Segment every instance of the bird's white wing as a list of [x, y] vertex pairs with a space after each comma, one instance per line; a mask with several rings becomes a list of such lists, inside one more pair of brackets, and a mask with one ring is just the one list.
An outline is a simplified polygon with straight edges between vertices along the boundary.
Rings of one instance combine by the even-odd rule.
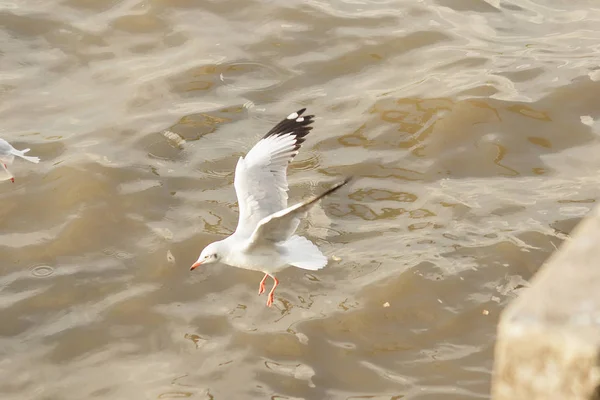
[[293, 235], [299, 224], [301, 218], [305, 217], [308, 211], [317, 201], [326, 196], [331, 194], [349, 182], [353, 178], [349, 177], [337, 184], [323, 193], [306, 201], [299, 203], [277, 212], [264, 218], [259, 223], [250, 238], [248, 248], [265, 244], [270, 244], [285, 241]]
[[305, 109], [301, 109], [280, 122], [263, 137], [248, 153], [245, 158], [240, 158], [236, 167], [234, 184], [239, 206], [239, 219], [236, 234], [248, 238], [255, 230], [259, 222], [266, 217], [286, 208], [288, 199], [287, 166], [298, 153], [298, 151], [306, 136], [312, 128], [313, 115], [303, 116]]
[[4, 163], [5, 164], [12, 164], [12, 163], [14, 159], [14, 154], [11, 152], [15, 149], [5, 140], [0, 138], [0, 162]]

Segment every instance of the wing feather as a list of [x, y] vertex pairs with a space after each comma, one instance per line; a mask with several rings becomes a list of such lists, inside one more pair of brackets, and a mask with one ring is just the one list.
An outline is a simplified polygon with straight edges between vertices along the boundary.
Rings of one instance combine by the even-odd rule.
[[266, 134], [248, 153], [245, 158], [240, 157], [236, 166], [234, 184], [239, 206], [239, 219], [236, 234], [249, 237], [262, 219], [287, 207], [288, 194], [287, 167], [296, 155], [306, 136], [310, 131], [314, 116], [303, 116], [305, 109], [301, 109], [281, 121]]
[[299, 224], [301, 218], [304, 218], [309, 209], [318, 201], [324, 197], [333, 193], [351, 181], [352, 177], [348, 177], [343, 181], [335, 185], [323, 193], [308, 200], [294, 205], [279, 211], [262, 219], [258, 224], [251, 237], [249, 243], [249, 247], [259, 246], [268, 242], [273, 243], [285, 241], [293, 235]]

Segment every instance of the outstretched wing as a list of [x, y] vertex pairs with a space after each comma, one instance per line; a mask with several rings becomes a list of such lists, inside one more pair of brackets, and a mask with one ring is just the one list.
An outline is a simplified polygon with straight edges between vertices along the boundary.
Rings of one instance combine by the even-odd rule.
[[14, 159], [13, 149], [14, 150], [15, 150], [6, 140], [2, 139], [0, 139], [0, 161], [1, 163], [11, 165]]
[[288, 192], [288, 186], [286, 173], [288, 165], [298, 153], [298, 151], [306, 136], [312, 128], [310, 125], [313, 121], [314, 115], [304, 116], [302, 115], [306, 109], [301, 109], [280, 122], [263, 137], [248, 153], [245, 158], [240, 158], [236, 167], [234, 184], [239, 206], [239, 219], [236, 234], [249, 237], [262, 219], [287, 207]]
[[349, 182], [353, 177], [349, 177], [337, 184], [323, 193], [306, 201], [296, 204], [266, 217], [259, 222], [249, 241], [249, 247], [258, 246], [268, 243], [273, 243], [285, 241], [293, 235], [299, 224], [301, 218], [305, 217], [309, 209], [319, 200], [326, 196], [331, 194]]

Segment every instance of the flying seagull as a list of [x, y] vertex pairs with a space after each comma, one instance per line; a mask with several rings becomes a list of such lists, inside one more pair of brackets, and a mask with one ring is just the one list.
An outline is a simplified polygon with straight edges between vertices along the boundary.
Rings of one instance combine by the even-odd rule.
[[266, 134], [248, 153], [245, 158], [241, 157], [236, 165], [234, 184], [239, 206], [239, 218], [236, 232], [223, 240], [211, 243], [202, 251], [197, 261], [191, 266], [190, 270], [209, 263], [220, 262], [236, 267], [263, 272], [265, 274], [259, 285], [259, 295], [265, 291], [265, 280], [270, 276], [274, 282], [266, 303], [270, 307], [273, 303], [275, 290], [280, 281], [274, 275], [289, 265], [308, 270], [318, 270], [326, 266], [327, 260], [316, 245], [304, 237], [294, 234], [302, 218], [306, 216], [307, 212], [317, 201], [339, 189], [349, 182], [351, 178], [347, 178], [319, 195], [288, 207], [287, 202], [288, 197], [287, 166], [297, 154], [306, 136], [312, 128], [313, 115], [302, 116], [306, 109], [304, 108], [289, 115]]
[[17, 150], [4, 139], [0, 139], [0, 164], [3, 169], [8, 175], [10, 180], [14, 183], [14, 177], [9, 171], [7, 166], [13, 163], [15, 156], [17, 156], [31, 162], [35, 163], [39, 163], [40, 159], [37, 157], [25, 156], [25, 152], [26, 153], [31, 150], [29, 148], [22, 150]]

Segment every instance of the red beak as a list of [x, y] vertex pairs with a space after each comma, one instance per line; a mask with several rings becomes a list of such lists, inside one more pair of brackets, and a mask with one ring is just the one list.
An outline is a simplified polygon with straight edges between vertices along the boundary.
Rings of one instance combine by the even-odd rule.
[[190, 268], [190, 272], [191, 271], [195, 270], [198, 266], [202, 265], [202, 262], [198, 262], [194, 263]]

